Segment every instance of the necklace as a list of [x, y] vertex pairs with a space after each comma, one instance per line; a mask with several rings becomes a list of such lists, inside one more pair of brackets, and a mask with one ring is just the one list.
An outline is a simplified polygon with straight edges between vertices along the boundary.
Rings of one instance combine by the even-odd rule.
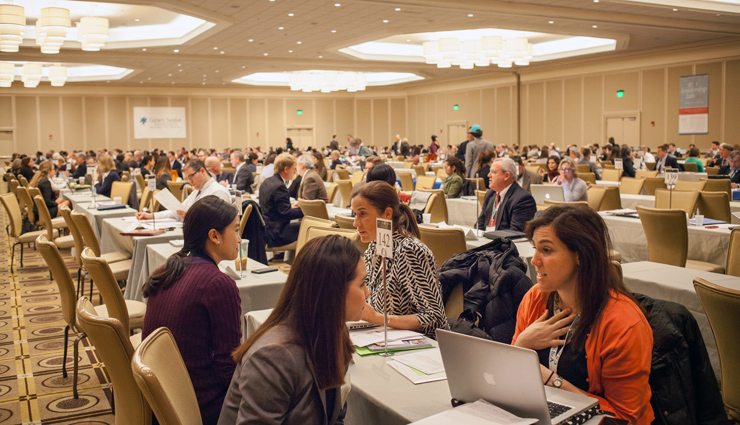
[[[557, 373], [559, 361], [566, 346], [570, 341], [573, 329], [579, 320], [581, 314], [578, 314], [570, 324], [564, 338], [565, 342], [562, 346], [554, 346], [550, 348], [548, 367], [550, 371]], [[557, 293], [554, 294], [555, 299], [553, 305], [553, 314], [557, 314], [563, 310], [561, 301]]]

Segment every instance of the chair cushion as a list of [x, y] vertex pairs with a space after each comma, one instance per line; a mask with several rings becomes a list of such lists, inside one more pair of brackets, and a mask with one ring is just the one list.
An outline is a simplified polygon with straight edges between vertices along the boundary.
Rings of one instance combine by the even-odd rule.
[[106, 253], [101, 255], [101, 258], [105, 259], [107, 263], [111, 264], [112, 263], [131, 259], [131, 255], [127, 253], [123, 252], [109, 252], [111, 253]]
[[74, 240], [72, 235], [69, 235], [60, 237], [54, 239], [54, 243], [57, 247], [59, 249], [68, 249], [74, 247]]
[[56, 229], [63, 228], [67, 228], [66, 222], [65, 222], [63, 217], [57, 217], [52, 219], [52, 227]]
[[686, 263], [685, 268], [717, 273], [724, 273], [724, 267], [720, 265], [696, 260], [687, 260]]
[[108, 264], [116, 280], [126, 280], [127, 278], [132, 264], [132, 260], [128, 260], [111, 263]]
[[39, 236], [43, 234], [45, 235], [47, 231], [43, 230], [38, 230], [40, 231], [35, 231], [27, 232], [23, 234], [18, 237], [17, 241], [21, 243], [26, 243], [35, 242], [35, 241], [38, 237]]

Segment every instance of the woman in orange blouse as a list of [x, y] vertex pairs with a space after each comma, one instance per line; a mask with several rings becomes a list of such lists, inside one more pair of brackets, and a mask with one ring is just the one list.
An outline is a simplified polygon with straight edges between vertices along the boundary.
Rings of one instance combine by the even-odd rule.
[[583, 392], [598, 399], [601, 409], [635, 424], [650, 424], [654, 417], [650, 404], [651, 393], [649, 379], [653, 342], [652, 331], [643, 311], [625, 288], [617, 270], [612, 266], [608, 255], [610, 242], [606, 226], [598, 214], [587, 208], [575, 207], [551, 207], [527, 224], [526, 232], [536, 248], [532, 263], [537, 271], [537, 283], [524, 297], [519, 307], [513, 344], [535, 350], [540, 358], [542, 376], [544, 384], [575, 392]]

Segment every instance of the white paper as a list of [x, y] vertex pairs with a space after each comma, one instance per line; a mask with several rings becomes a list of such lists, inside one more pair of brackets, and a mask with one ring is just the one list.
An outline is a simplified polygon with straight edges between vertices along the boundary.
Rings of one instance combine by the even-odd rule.
[[162, 220], [148, 220], [139, 222], [139, 226], [145, 229], [149, 230], [166, 229], [176, 227], [182, 227], [184, 223], [176, 220], [168, 219]]
[[419, 384], [436, 381], [445, 380], [446, 376], [445, 372], [428, 375], [420, 371], [414, 369], [394, 359], [388, 359], [387, 365], [395, 370], [414, 384]]
[[739, 220], [740, 220], [740, 212], [733, 212], [732, 215]]
[[448, 410], [413, 423], [413, 425], [445, 425], [454, 424], [477, 425], [530, 425], [536, 423], [538, 419], [526, 418], [520, 418], [494, 405], [483, 400], [479, 400], [473, 403], [468, 403]]
[[[379, 327], [377, 328], [363, 329], [350, 332], [350, 337], [353, 344], [359, 347], [365, 347], [372, 344], [384, 342], [384, 327]], [[417, 332], [405, 330], [392, 329], [388, 328], [388, 341], [393, 341], [403, 339], [409, 339], [417, 337], [423, 337], [423, 335]]]
[[376, 252], [378, 256], [392, 259], [393, 255], [393, 244], [392, 225], [392, 221], [378, 218], [376, 220]]
[[168, 210], [174, 212], [185, 209], [181, 202], [177, 200], [171, 192], [167, 189], [163, 189], [155, 195], [155, 199], [163, 206]]
[[395, 356], [394, 359], [397, 361], [422, 372], [428, 375], [444, 372], [444, 366], [439, 348], [436, 347], [431, 349], [417, 350], [412, 351], [405, 354]]

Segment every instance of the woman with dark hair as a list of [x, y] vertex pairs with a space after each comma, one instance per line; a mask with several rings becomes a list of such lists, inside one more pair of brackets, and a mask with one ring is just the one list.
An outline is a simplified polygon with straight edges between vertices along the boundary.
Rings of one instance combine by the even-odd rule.
[[700, 154], [699, 148], [693, 147], [688, 150], [688, 158], [684, 161], [687, 163], [692, 163], [696, 164], [697, 168], [697, 172], [704, 172], [704, 165], [702, 160], [698, 158]]
[[444, 163], [444, 168], [448, 177], [445, 180], [442, 187], [444, 193], [447, 198], [457, 198], [461, 195], [464, 182], [465, 167], [461, 160], [455, 157], [449, 157]]
[[601, 409], [610, 412], [632, 424], [646, 425], [651, 423], [653, 415], [650, 403], [651, 394], [649, 382], [653, 343], [652, 330], [642, 310], [624, 286], [618, 271], [610, 261], [609, 255], [610, 241], [605, 223], [597, 213], [588, 208], [551, 206], [527, 224], [525, 232], [536, 248], [532, 263], [537, 272], [537, 282], [524, 297], [519, 307], [513, 344], [538, 352], [543, 383], [574, 392], [583, 392], [599, 399]]
[[154, 175], [156, 179], [156, 190], [163, 190], [168, 188], [167, 183], [172, 178], [170, 172], [171, 169], [170, 162], [167, 157], [168, 156], [163, 155], [158, 158], [154, 167]]
[[186, 213], [183, 226], [184, 245], [180, 251], [170, 257], [165, 265], [154, 271], [143, 288], [148, 306], [143, 329], [142, 338], [146, 337], [158, 327], [167, 327], [172, 331], [194, 387], [200, 410], [203, 424], [216, 424], [235, 366], [230, 354], [239, 344], [241, 333], [240, 323], [241, 305], [239, 292], [234, 281], [219, 270], [218, 263], [224, 260], [232, 260], [237, 257], [239, 240], [237, 211], [232, 205], [215, 196], [206, 196], [193, 204]]
[[152, 173], [155, 166], [156, 157], [147, 154], [143, 156], [140, 169], [141, 175], [145, 178]]
[[632, 151], [628, 145], [625, 144], [621, 146], [620, 152], [620, 156], [622, 160], [623, 172], [623, 176], [634, 178], [636, 176], [636, 172], [634, 168], [634, 163], [632, 157]]
[[396, 186], [397, 177], [394, 169], [390, 165], [382, 163], [384, 164], [378, 164], [372, 167], [367, 173], [366, 178], [366, 182], [377, 181], [383, 181], [394, 187]]
[[325, 163], [323, 154], [317, 150], [313, 150], [311, 153], [316, 159], [315, 168], [319, 175], [323, 181], [328, 181], [328, 171]]
[[35, 173], [31, 165], [32, 161], [31, 157], [26, 156], [21, 159], [21, 167], [19, 171], [19, 174], [26, 178], [29, 182], [34, 178]]
[[490, 183], [489, 178], [491, 164], [492, 160], [496, 158], [496, 154], [495, 150], [489, 150], [482, 151], [477, 160], [478, 170], [474, 177], [479, 178], [484, 178], [485, 188], [488, 188]]
[[296, 257], [276, 306], [264, 324], [232, 354], [237, 364], [219, 419], [219, 425], [266, 424], [319, 424], [330, 425], [342, 423], [344, 412], [344, 399], [340, 390], [354, 351], [345, 323], [349, 320], [359, 320], [366, 305], [367, 289], [364, 281], [365, 271], [360, 252], [349, 239], [335, 235], [310, 240]]
[[[365, 265], [367, 272], [366, 281], [370, 289], [369, 304], [363, 312], [363, 320], [377, 324], [383, 324], [383, 306], [388, 305], [388, 325], [394, 328], [420, 331], [433, 338], [436, 328], [447, 328], [447, 322], [441, 296], [440, 285], [434, 257], [428, 247], [419, 240], [419, 231], [414, 213], [407, 205], [401, 204], [396, 190], [385, 182], [372, 181], [354, 188], [351, 198], [351, 208], [355, 215], [354, 226], [357, 230], [363, 243], [370, 243], [364, 255]], [[393, 231], [393, 258], [389, 262], [386, 272], [388, 288], [388, 299], [386, 299], [386, 291], [382, 290], [381, 259], [376, 256], [376, 218], [391, 220]]]
[[546, 170], [540, 169], [539, 172], [543, 177], [544, 182], [551, 183], [557, 182], [559, 175], [558, 169], [559, 159], [557, 156], [552, 155], [547, 158], [546, 166]]
[[111, 191], [113, 182], [120, 181], [121, 179], [113, 160], [109, 155], [105, 154], [98, 159], [98, 167], [97, 172], [99, 177], [99, 181], [95, 186], [96, 193], [102, 195], [109, 197], [111, 196]]
[[52, 171], [52, 162], [47, 160], [41, 163], [37, 172], [29, 183], [29, 186], [38, 188], [42, 196], [52, 218], [57, 216], [59, 205], [69, 205], [69, 201], [64, 200], [63, 198], [58, 198], [52, 187], [49, 177]]

